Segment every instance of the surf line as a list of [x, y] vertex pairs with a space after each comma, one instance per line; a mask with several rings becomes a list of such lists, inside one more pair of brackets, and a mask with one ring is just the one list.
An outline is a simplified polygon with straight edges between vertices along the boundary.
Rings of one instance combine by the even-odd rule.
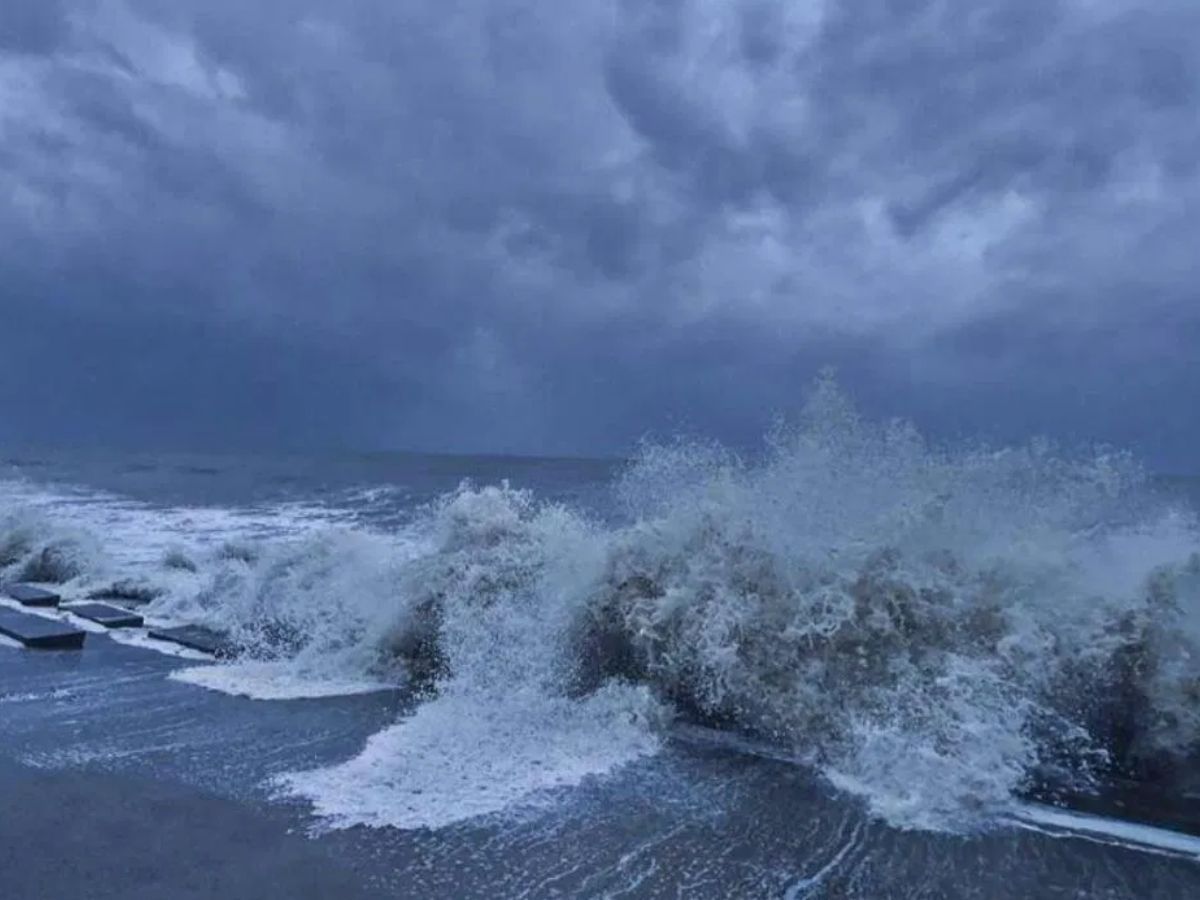
[[1200, 837], [1153, 826], [1070, 811], [1052, 807], [1024, 803], [1013, 814], [1005, 818], [1011, 825], [1054, 837], [1083, 839], [1103, 844], [1119, 846], [1139, 851], [1195, 860], [1200, 860]]

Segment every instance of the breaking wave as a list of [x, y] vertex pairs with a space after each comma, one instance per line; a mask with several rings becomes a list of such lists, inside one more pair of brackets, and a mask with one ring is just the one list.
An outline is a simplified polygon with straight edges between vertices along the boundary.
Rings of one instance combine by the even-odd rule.
[[[900, 827], [964, 831], [985, 826], [1038, 784], [1084, 784], [1097, 773], [1151, 774], [1190, 764], [1200, 744], [1200, 532], [1193, 514], [1156, 497], [1137, 464], [1119, 453], [1071, 459], [1040, 443], [1013, 449], [933, 447], [908, 423], [864, 421], [832, 382], [820, 382], [797, 422], [774, 430], [760, 459], [746, 460], [718, 446], [687, 443], [645, 447], [615, 485], [621, 524], [612, 525], [506, 485], [462, 485], [394, 533], [328, 525], [206, 548], [173, 547], [142, 580], [157, 585], [151, 613], [228, 629], [245, 652], [207, 684], [259, 683], [273, 670], [288, 682], [400, 684], [424, 698], [413, 713], [371, 740], [361, 756], [335, 768], [282, 778], [280, 788], [308, 797], [333, 823], [431, 827], [519, 805], [656, 750], [673, 718], [754, 734], [806, 760], [838, 787], [861, 796], [875, 814]], [[11, 519], [0, 534], [0, 578], [28, 577], [29, 565], [84, 585], [100, 551], [96, 538], [51, 536]]]

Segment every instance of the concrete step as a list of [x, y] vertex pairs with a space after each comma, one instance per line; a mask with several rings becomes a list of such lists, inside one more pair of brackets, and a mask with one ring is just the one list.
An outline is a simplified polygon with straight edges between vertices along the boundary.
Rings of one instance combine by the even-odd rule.
[[38, 616], [21, 613], [0, 606], [0, 634], [12, 638], [33, 649], [81, 649], [84, 643], [86, 632], [63, 622]]
[[143, 616], [118, 607], [101, 603], [82, 603], [59, 607], [73, 614], [97, 623], [109, 628], [134, 628], [141, 627], [144, 623]]
[[181, 627], [154, 629], [149, 631], [149, 637], [170, 642], [219, 657], [231, 657], [236, 655], [237, 648], [227, 635], [201, 626], [190, 625]]
[[57, 607], [61, 599], [60, 594], [30, 585], [24, 584], [13, 584], [7, 586], [4, 590], [7, 596], [28, 607]]

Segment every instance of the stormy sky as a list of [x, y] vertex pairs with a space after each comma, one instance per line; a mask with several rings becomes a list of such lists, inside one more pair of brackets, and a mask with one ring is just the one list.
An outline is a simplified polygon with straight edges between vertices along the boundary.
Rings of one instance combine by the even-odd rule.
[[1200, 4], [1192, 0], [828, 0], [3, 0], [0, 28], [0, 441], [220, 448], [408, 448], [547, 453], [614, 453], [643, 435], [685, 431], [751, 444], [776, 413], [794, 409], [815, 372], [829, 365], [871, 414], [909, 416], [937, 436], [1015, 440], [1034, 434], [1131, 446], [1160, 468], [1200, 471]]

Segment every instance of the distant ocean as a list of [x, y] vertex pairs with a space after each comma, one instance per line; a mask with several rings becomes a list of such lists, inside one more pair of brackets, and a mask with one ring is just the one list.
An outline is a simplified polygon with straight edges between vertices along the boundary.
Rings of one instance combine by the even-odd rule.
[[[243, 650], [236, 660], [177, 671], [176, 680], [268, 704], [399, 687], [420, 701], [339, 763], [279, 776], [280, 795], [302, 803], [325, 829], [365, 825], [434, 834], [629, 776], [689, 734], [808, 772], [875, 828], [937, 842], [946, 836], [994, 835], [1051, 786], [1074, 793], [1111, 778], [1188, 777], [1200, 742], [1200, 479], [1154, 477], [1119, 454], [1067, 459], [1047, 447], [946, 449], [928, 445], [911, 427], [862, 421], [836, 392], [826, 392], [750, 460], [711, 444], [679, 443], [643, 448], [631, 461], [411, 455], [243, 456], [10, 451], [0, 454], [0, 580], [58, 584], [69, 597], [103, 595], [125, 600], [160, 621], [199, 624], [227, 633]], [[785, 870], [764, 836], [761, 894], [804, 896], [821, 885]], [[679, 880], [652, 866], [644, 883], [667, 889]], [[712, 790], [713, 803], [739, 787], [731, 774]], [[796, 808], [790, 828], [816, 828], [805, 809]]]

